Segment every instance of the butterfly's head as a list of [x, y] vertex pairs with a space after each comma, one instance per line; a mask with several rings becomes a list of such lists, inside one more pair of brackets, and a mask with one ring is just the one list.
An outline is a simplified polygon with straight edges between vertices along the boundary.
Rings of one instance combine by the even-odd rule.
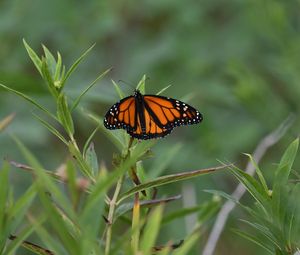
[[143, 100], [143, 96], [138, 89], [135, 89], [134, 91], [134, 95], [133, 95], [138, 102], [142, 102]]
[[135, 89], [134, 92], [134, 96], [137, 97], [141, 96], [141, 94], [139, 90], [137, 89]]

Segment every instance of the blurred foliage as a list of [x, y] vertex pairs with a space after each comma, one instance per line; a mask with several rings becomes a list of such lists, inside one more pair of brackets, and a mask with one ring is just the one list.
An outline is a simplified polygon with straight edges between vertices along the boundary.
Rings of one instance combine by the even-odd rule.
[[[232, 172], [241, 183], [245, 186], [247, 190], [255, 200], [253, 209], [246, 205], [241, 205], [244, 210], [250, 215], [251, 219], [241, 221], [247, 224], [255, 230], [255, 234], [244, 231], [236, 230], [238, 234], [255, 243], [264, 249], [270, 254], [283, 255], [296, 254], [300, 246], [300, 209], [298, 201], [300, 190], [299, 179], [292, 181], [290, 176], [299, 145], [299, 138], [289, 145], [282, 157], [279, 164], [274, 173], [271, 190], [269, 189], [261, 170], [249, 154], [250, 159], [255, 166], [257, 175], [259, 180], [237, 168], [232, 168]], [[226, 195], [227, 198], [235, 200], [231, 197]]]
[[[75, 58], [96, 42], [93, 50], [70, 79], [66, 90], [74, 100], [95, 79], [98, 73], [111, 67], [113, 71], [84, 97], [81, 104], [101, 116], [118, 98], [109, 79], [122, 80], [134, 85], [145, 72], [149, 78], [146, 92], [155, 93], [168, 85], [173, 85], [162, 94], [188, 101], [204, 115], [204, 122], [198, 126], [179, 128], [165, 139], [159, 140], [153, 149], [154, 159], [145, 161], [147, 174], [154, 177], [184, 170], [197, 169], [216, 164], [216, 158], [238, 163], [242, 168], [246, 160], [239, 153], [252, 151], [262, 136], [274, 128], [291, 112], [299, 115], [300, 81], [300, 18], [298, 14], [300, 2], [296, 0], [287, 1], [277, 0], [244, 0], [160, 1], [156, 0], [130, 1], [100, 1], [92, 0], [85, 2], [74, 1], [2, 0], [0, 4], [0, 82], [28, 95], [54, 111], [56, 107], [36, 70], [28, 58], [22, 44], [23, 37], [34, 48], [42, 52], [41, 42], [54, 53], [58, 48], [68, 69]], [[1, 89], [0, 98], [0, 120], [16, 112], [14, 120], [0, 135], [0, 156], [17, 160], [21, 157], [8, 133], [13, 133], [25, 143], [48, 169], [56, 169], [68, 156], [62, 144], [38, 122], [33, 121], [31, 113], [33, 107]], [[222, 173], [192, 181], [197, 203], [203, 202], [208, 196], [201, 191], [205, 188], [231, 191], [235, 185], [230, 175]], [[230, 231], [230, 227], [240, 225], [232, 219], [240, 217], [241, 212], [236, 210], [219, 245], [219, 254], [224, 254], [224, 246], [233, 255], [243, 249], [244, 254], [255, 254], [257, 247], [236, 239], [236, 235]], [[285, 147], [299, 132], [299, 118], [282, 141], [271, 150], [261, 163], [267, 178], [272, 176], [271, 163], [277, 162]], [[100, 131], [93, 138], [99, 163], [111, 166], [112, 154], [116, 149]], [[96, 125], [78, 110], [73, 115], [76, 126], [75, 136], [81, 148]], [[185, 234], [174, 230], [186, 228], [184, 220], [164, 226], [162, 237], [181, 239]], [[29, 180], [22, 174], [16, 173], [11, 177], [17, 187], [15, 193], [20, 195], [26, 188]], [[180, 183], [160, 188], [161, 194], [174, 195], [174, 190], [180, 191], [185, 188]], [[124, 89], [130, 95], [133, 89], [124, 84]], [[183, 207], [179, 201], [173, 208]], [[298, 169], [299, 157], [293, 166]]]

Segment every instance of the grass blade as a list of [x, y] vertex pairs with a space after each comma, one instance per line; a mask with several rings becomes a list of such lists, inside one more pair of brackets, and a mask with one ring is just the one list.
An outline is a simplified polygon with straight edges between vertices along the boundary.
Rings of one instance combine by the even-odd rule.
[[92, 172], [92, 175], [95, 177], [99, 169], [98, 161], [96, 151], [95, 153], [94, 145], [92, 142], [86, 151], [86, 153], [84, 155], [85, 160], [89, 166]]
[[243, 154], [247, 156], [248, 156], [250, 160], [256, 171], [256, 173], [266, 193], [270, 192], [269, 191], [267, 184], [261, 170], [260, 169], [253, 158], [252, 155], [245, 153]]
[[73, 120], [71, 114], [71, 113], [68, 107], [67, 100], [66, 96], [64, 94], [60, 94], [57, 101], [57, 114], [59, 119], [61, 123], [68, 133], [69, 136], [71, 137], [74, 133], [74, 127]]
[[96, 133], [100, 128], [102, 124], [99, 124], [94, 130], [88, 138], [84, 145], [83, 150], [83, 155], [85, 155], [89, 145], [90, 145], [91, 142], [93, 138]]
[[122, 90], [121, 90], [119, 85], [113, 80], [111, 80], [115, 88], [115, 89], [117, 92], [121, 100], [122, 99], [125, 97], [125, 96]]
[[80, 63], [88, 53], [92, 50], [95, 45], [94, 43], [93, 45], [84, 52], [74, 63], [67, 72], [62, 81], [61, 86], [61, 90], [64, 87], [67, 80], [70, 76], [76, 69]]
[[234, 176], [245, 186], [248, 191], [259, 204], [264, 211], [266, 211], [265, 207], [266, 203], [264, 203], [270, 199], [270, 198], [262, 186], [255, 178], [241, 170], [236, 167], [232, 167], [231, 170]]
[[32, 104], [36, 107], [41, 110], [49, 116], [54, 119], [57, 120], [57, 118], [45, 108], [39, 104], [34, 100], [28, 96], [20, 92], [6, 86], [0, 83], [0, 87], [1, 87], [8, 91], [12, 92], [17, 95], [21, 97]]
[[156, 95], [160, 95], [161, 94], [173, 85], [169, 85], [165, 87], [158, 92], [157, 91]]
[[45, 59], [48, 67], [50, 67], [49, 74], [50, 72], [51, 77], [55, 78], [54, 77], [56, 76], [54, 76], [56, 68], [56, 61], [53, 55], [52, 54], [45, 45], [42, 45], [43, 51], [44, 49]]
[[162, 218], [163, 208], [162, 206], [158, 206], [158, 207], [154, 209], [149, 218], [145, 227], [143, 236], [140, 245], [140, 249], [142, 253], [142, 254], [147, 255], [151, 254], [152, 248], [154, 245], [159, 232], [160, 223]]
[[140, 235], [140, 213], [140, 208], [139, 193], [135, 193], [135, 197], [133, 209], [132, 218], [132, 231], [131, 242], [132, 250], [134, 254], [137, 254], [139, 249]]
[[72, 106], [70, 110], [71, 112], [77, 107], [80, 102], [80, 101], [85, 94], [94, 86], [97, 82], [98, 81], [103, 78], [106, 74], [112, 70], [112, 68], [110, 68], [108, 69], [102, 73], [87, 87], [75, 100], [75, 101]]
[[157, 178], [151, 181], [146, 182], [142, 184], [138, 185], [131, 189], [121, 195], [119, 200], [118, 203], [119, 203], [126, 198], [137, 192], [147, 189], [175, 182], [192, 178], [201, 175], [206, 174], [220, 170], [230, 166], [232, 165], [223, 165], [225, 166], [221, 166], [212, 168], [203, 169], [192, 171], [175, 174], [163, 176]]
[[37, 115], [33, 113], [32, 113], [35, 118], [44, 126], [53, 134], [58, 138], [65, 144], [68, 145], [68, 142], [67, 141], [60, 132], [49, 123], [41, 118]]
[[41, 60], [33, 50], [27, 43], [25, 40], [26, 39], [23, 39], [23, 43], [29, 56], [34, 64], [41, 75], [43, 75], [42, 72], [41, 67], [42, 69], [42, 62]]
[[296, 156], [299, 144], [299, 140], [298, 138], [292, 142], [286, 150], [283, 156], [282, 157], [278, 167], [275, 173], [275, 178], [274, 185], [281, 184], [279, 183], [283, 184], [287, 182], [289, 177], [292, 166]]
[[266, 246], [267, 245], [258, 238], [252, 235], [246, 233], [239, 230], [234, 229], [233, 231], [237, 234], [246, 239], [256, 244], [261, 247], [268, 252], [268, 253], [273, 255], [274, 253], [270, 247]]
[[[58, 81], [60, 82], [61, 74], [62, 74], [61, 70], [62, 66], [62, 60], [61, 56], [59, 52], [57, 52], [57, 62], [55, 70], [54, 77], [55, 82], [59, 82]], [[58, 84], [55, 84], [56, 88], [57, 87], [60, 87], [61, 84], [58, 85]]]
[[139, 82], [136, 88], [138, 91], [139, 89], [141, 93], [144, 94], [145, 94], [145, 82], [147, 79], [146, 75], [144, 74], [142, 78]]

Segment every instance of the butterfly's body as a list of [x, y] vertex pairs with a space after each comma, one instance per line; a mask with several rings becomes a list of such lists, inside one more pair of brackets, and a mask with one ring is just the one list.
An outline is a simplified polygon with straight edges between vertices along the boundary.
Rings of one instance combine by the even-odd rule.
[[170, 133], [175, 126], [196, 124], [202, 121], [202, 115], [194, 108], [178, 100], [156, 95], [143, 95], [137, 90], [135, 90], [134, 95], [124, 98], [119, 102], [112, 106], [105, 116], [104, 123], [105, 127], [109, 129], [124, 129], [133, 137], [140, 139], [149, 139], [163, 137]]

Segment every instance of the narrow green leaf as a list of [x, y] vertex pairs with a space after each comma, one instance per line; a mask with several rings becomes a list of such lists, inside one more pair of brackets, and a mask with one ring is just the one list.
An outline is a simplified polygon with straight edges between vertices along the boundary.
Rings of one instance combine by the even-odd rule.
[[299, 242], [300, 226], [300, 203], [294, 203], [299, 199], [300, 195], [300, 183], [297, 183], [293, 188], [291, 192], [291, 194], [290, 203], [292, 208], [292, 212], [294, 216], [292, 222], [293, 220], [293, 224], [290, 226], [292, 227], [290, 237], [291, 235], [291, 239], [293, 239], [295, 243]]
[[87, 87], [75, 100], [75, 101], [72, 106], [70, 111], [72, 112], [78, 105], [80, 102], [80, 101], [85, 94], [94, 86], [97, 82], [98, 81], [103, 78], [106, 74], [112, 70], [112, 68], [110, 68], [108, 69], [102, 73]]
[[267, 244], [255, 236], [249, 234], [241, 231], [239, 230], [234, 229], [233, 232], [234, 232], [244, 238], [256, 244], [261, 247], [269, 253], [273, 255], [274, 253], [272, 249], [266, 245]]
[[175, 174], [168, 175], [159, 177], [151, 181], [146, 182], [142, 184], [138, 185], [133, 188], [122, 194], [121, 195], [118, 202], [119, 203], [126, 198], [139, 191], [159, 186], [175, 182], [192, 178], [201, 175], [206, 174], [220, 170], [230, 166], [232, 165], [223, 165], [225, 166], [221, 166], [212, 168], [203, 169]]
[[45, 45], [42, 45], [43, 51], [44, 49], [45, 58], [47, 65], [49, 69], [49, 72], [52, 78], [56, 77], [55, 76], [56, 65], [56, 61], [53, 55], [52, 54]]
[[214, 216], [215, 216], [218, 211], [219, 211], [221, 203], [220, 204], [221, 200], [220, 197], [216, 196], [214, 196], [211, 201], [209, 201], [203, 204], [200, 209], [198, 215], [198, 220], [199, 224], [205, 223], [205, 222], [209, 220]]
[[65, 75], [66, 69], [65, 64], [64, 66], [63, 64], [62, 69], [60, 76], [60, 89], [62, 89], [62, 79], [63, 79]]
[[240, 204], [238, 200], [232, 196], [222, 191], [217, 190], [213, 190], [207, 189], [202, 191], [213, 194], [219, 196], [223, 197], [228, 200], [233, 201], [235, 203]]
[[169, 85], [165, 87], [158, 92], [157, 91], [156, 95], [160, 95], [161, 94], [173, 85]]
[[[48, 221], [51, 225], [51, 227], [63, 244], [65, 248], [68, 252], [68, 254], [75, 254], [77, 253], [79, 248], [79, 244], [77, 240], [76, 240], [74, 236], [72, 236], [69, 230], [69, 226], [61, 215], [54, 206], [52, 202], [47, 194], [47, 191], [43, 185], [42, 180], [40, 180], [38, 185], [39, 191], [39, 196], [43, 206], [44, 210], [46, 213], [48, 217]], [[66, 204], [64, 204], [64, 208], [66, 208]]]
[[23, 43], [26, 49], [29, 56], [34, 64], [41, 75], [43, 75], [41, 70], [42, 66], [42, 62], [41, 60], [33, 50], [27, 43], [25, 40], [26, 39], [23, 39]]
[[78, 243], [70, 233], [69, 230], [68, 225], [66, 225], [65, 221], [58, 212], [48, 194], [50, 193], [60, 205], [66, 214], [71, 218], [73, 222], [77, 222], [77, 218], [74, 213], [68, 199], [67, 200], [65, 196], [53, 182], [53, 181], [43, 170], [40, 164], [26, 147], [16, 138], [14, 138], [16, 142], [22, 153], [29, 163], [35, 170], [37, 177], [36, 181], [38, 193], [44, 209], [47, 213], [48, 219], [56, 233], [61, 240], [69, 254], [75, 254], [78, 250]]
[[78, 191], [78, 188], [76, 184], [76, 178], [77, 173], [75, 167], [75, 166], [71, 160], [68, 160], [64, 166], [67, 174], [67, 184], [70, 196], [71, 196], [72, 204], [74, 208], [77, 208], [80, 196], [80, 191]]
[[5, 89], [21, 97], [32, 104], [36, 107], [41, 110], [49, 116], [54, 119], [57, 120], [57, 118], [45, 108], [39, 104], [34, 100], [28, 96], [20, 92], [6, 86], [0, 83], [0, 86]]
[[268, 193], [267, 194], [263, 187], [256, 179], [245, 172], [241, 170], [236, 167], [231, 167], [231, 171], [238, 180], [245, 186], [248, 191], [259, 204], [260, 205], [262, 209], [266, 210], [265, 205], [266, 207], [266, 201], [270, 200]]
[[143, 94], [145, 94], [145, 82], [147, 79], [146, 75], [144, 74], [142, 78], [139, 82], [136, 88], [138, 90]]
[[59, 94], [56, 87], [55, 87], [53, 78], [47, 62], [47, 59], [44, 57], [42, 57], [42, 66], [41, 70], [43, 75], [43, 77], [47, 84], [48, 88], [50, 92], [54, 98], [57, 98]]
[[286, 191], [287, 187], [285, 186], [288, 180], [292, 167], [294, 161], [297, 153], [299, 143], [299, 139], [296, 139], [290, 144], [284, 153], [278, 166], [276, 170], [273, 184], [272, 197], [272, 207], [274, 218], [278, 225], [282, 225], [284, 221], [285, 213], [284, 207], [288, 196]]
[[243, 222], [247, 224], [263, 235], [275, 246], [279, 248], [280, 248], [280, 244], [277, 243], [276, 238], [268, 228], [264, 226], [257, 223], [255, 223], [245, 220], [240, 220]]
[[[46, 172], [45, 173], [44, 169], [34, 156], [18, 138], [13, 136], [13, 138], [20, 150], [24, 157], [32, 167], [33, 170], [36, 175], [41, 181], [43, 189], [48, 189], [48, 192], [52, 193], [53, 196], [57, 198], [57, 199], [60, 203], [61, 206], [65, 206], [69, 205], [69, 203], [65, 196], [53, 181], [54, 181], [50, 174]], [[71, 210], [66, 207], [67, 208], [64, 208], [68, 213], [72, 215], [72, 210]]]
[[252, 155], [245, 153], [243, 154], [247, 156], [248, 156], [250, 160], [256, 171], [256, 173], [266, 193], [270, 192], [269, 191], [269, 190], [264, 177], [262, 173], [262, 172], [253, 158]]
[[296, 156], [299, 144], [299, 138], [298, 138], [292, 142], [286, 150], [283, 156], [282, 157], [278, 167], [275, 173], [274, 187], [278, 184], [283, 184], [287, 182], [289, 177], [292, 166]]
[[163, 206], [157, 206], [153, 211], [148, 219], [147, 223], [144, 230], [140, 245], [140, 249], [143, 254], [145, 255], [152, 254], [152, 248], [155, 244], [155, 242], [159, 233], [160, 225], [162, 217], [163, 210]]
[[178, 143], [171, 146], [173, 147], [169, 148], [167, 153], [163, 153], [156, 155], [156, 159], [154, 163], [149, 170], [147, 174], [148, 178], [155, 178], [161, 174], [168, 166], [178, 155], [179, 152], [182, 147], [182, 143]]
[[[62, 69], [62, 60], [61, 55], [58, 51], [57, 53], [57, 61], [55, 69], [54, 78], [55, 84], [54, 84], [56, 87], [60, 87], [61, 86], [60, 82], [62, 72], [61, 67]], [[59, 82], [59, 84], [57, 84], [55, 83]]]
[[26, 191], [18, 200], [14, 202], [14, 204], [9, 213], [9, 221], [11, 221], [10, 226], [11, 229], [17, 229], [24, 219], [25, 215], [26, 214], [28, 209], [31, 205], [33, 201], [36, 196], [36, 188], [34, 184], [33, 183]]
[[58, 98], [57, 105], [57, 114], [58, 118], [63, 126], [66, 130], [70, 137], [74, 135], [74, 126], [71, 114], [68, 107], [67, 100], [64, 94], [60, 94]]
[[61, 84], [61, 88], [63, 88], [64, 87], [67, 80], [70, 76], [76, 69], [80, 63], [85, 57], [93, 48], [95, 45], [94, 43], [90, 48], [85, 51], [74, 63], [67, 72], [63, 79]]
[[87, 150], [85, 154], [85, 160], [89, 166], [92, 171], [92, 175], [95, 176], [98, 172], [99, 168], [97, 156], [94, 148], [94, 144], [92, 143], [91, 143]]
[[125, 97], [125, 96], [119, 85], [113, 80], [111, 80], [115, 88], [115, 89], [117, 92], [121, 100], [122, 99]]
[[126, 144], [124, 140], [121, 138], [120, 133], [120, 132], [122, 133], [125, 131], [117, 130], [113, 130], [117, 132], [112, 132], [112, 131], [105, 128], [103, 124], [103, 118], [100, 117], [95, 114], [88, 111], [84, 109], [82, 112], [84, 116], [95, 122], [99, 125], [101, 129], [107, 136], [121, 153], [124, 147], [125, 149]]
[[[107, 191], [119, 178], [122, 175], [133, 165], [135, 164], [140, 157], [140, 155], [144, 153], [145, 152], [141, 150], [141, 151], [135, 153], [131, 155], [131, 157], [126, 158], [124, 162], [111, 171], [111, 174], [107, 175], [106, 179], [101, 179], [96, 182], [95, 183], [92, 187], [89, 197], [87, 198], [87, 202], [89, 205], [84, 206], [85, 210], [91, 210], [87, 208], [93, 208], [93, 207], [98, 205], [99, 204], [98, 200], [99, 196], [104, 195]], [[148, 147], [145, 147], [145, 151], [146, 149]]]
[[[169, 197], [161, 199], [145, 200], [140, 201], [140, 207], [144, 208], [145, 207], [149, 208], [155, 206], [177, 200], [181, 198], [181, 195], [176, 195], [178, 196]], [[132, 202], [128, 202], [130, 203], [124, 203], [118, 207], [115, 213], [115, 219], [116, 219], [121, 216], [132, 210], [134, 206], [134, 203]]]
[[[107, 189], [111, 187], [107, 179], [103, 180], [100, 180], [91, 187], [89, 195], [86, 200], [79, 218], [80, 224], [81, 226], [85, 226], [83, 229], [84, 233], [83, 234], [92, 238], [95, 239], [99, 236], [99, 232], [104, 222], [102, 217], [105, 204], [104, 202]], [[112, 180], [112, 185], [114, 182]]]
[[197, 206], [186, 208], [180, 209], [176, 211], [170, 213], [163, 217], [162, 224], [167, 224], [177, 219], [182, 218], [188, 215], [198, 212], [202, 207], [202, 205], [198, 206]]
[[128, 246], [128, 240], [130, 240], [131, 236], [131, 230], [129, 227], [126, 232], [119, 236], [116, 236], [117, 240], [111, 250], [110, 255], [119, 255], [119, 251], [125, 251], [125, 247], [123, 246]]
[[68, 145], [68, 142], [67, 141], [59, 131], [48, 122], [44, 120], [34, 113], [32, 113], [35, 118], [44, 126], [53, 134], [58, 138], [65, 144]]
[[71, 141], [69, 144], [69, 149], [70, 153], [74, 156], [80, 167], [80, 169], [84, 175], [85, 174], [88, 178], [89, 176], [89, 179], [94, 180], [91, 170], [88, 164], [87, 163], [84, 159], [80, 152], [74, 145]]
[[89, 145], [90, 145], [91, 142], [93, 138], [96, 133], [100, 128], [102, 124], [99, 124], [94, 130], [88, 138], [84, 145], [83, 150], [83, 155], [85, 155]]
[[131, 242], [132, 250], [133, 254], [137, 254], [139, 250], [140, 234], [140, 229], [141, 225], [140, 220], [140, 208], [139, 193], [135, 193], [135, 197], [133, 205], [132, 222], [132, 229]]
[[[66, 252], [64, 248], [62, 243], [57, 241], [57, 235], [53, 235], [53, 232], [49, 232], [43, 225], [39, 224], [38, 224], [36, 220], [31, 219], [30, 221], [33, 226], [34, 224], [35, 230], [35, 231], [37, 235], [44, 245], [56, 255], [62, 254], [66, 254]], [[47, 218], [47, 222], [49, 221]]]
[[[25, 248], [26, 249], [30, 250], [29, 247], [33, 247], [36, 246], [32, 243], [26, 241], [25, 239], [29, 237], [36, 229], [37, 226], [42, 224], [45, 220], [45, 218], [36, 220], [35, 224], [29, 224], [31, 225], [25, 227], [22, 231], [18, 231], [18, 236], [15, 236], [10, 234], [9, 238], [11, 241], [7, 246], [7, 248], [5, 254], [9, 255], [13, 255], [16, 254], [16, 250], [21, 246]], [[52, 253], [37, 253], [37, 252], [34, 254], [39, 254], [43, 255], [46, 254], [48, 255]]]

